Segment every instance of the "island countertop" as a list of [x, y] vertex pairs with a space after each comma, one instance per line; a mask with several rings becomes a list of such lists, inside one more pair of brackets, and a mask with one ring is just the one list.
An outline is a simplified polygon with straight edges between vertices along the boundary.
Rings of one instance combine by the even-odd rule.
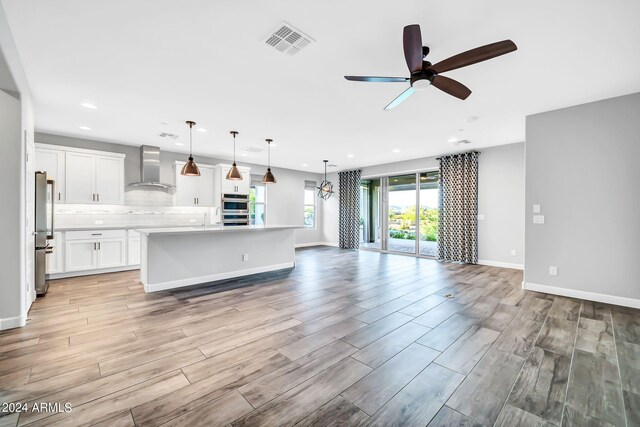
[[204, 233], [223, 233], [246, 232], [256, 232], [274, 230], [294, 229], [303, 228], [303, 226], [293, 225], [260, 225], [238, 226], [223, 226], [215, 224], [217, 225], [197, 226], [161, 227], [157, 228], [144, 228], [134, 229], [142, 235], [158, 235]]

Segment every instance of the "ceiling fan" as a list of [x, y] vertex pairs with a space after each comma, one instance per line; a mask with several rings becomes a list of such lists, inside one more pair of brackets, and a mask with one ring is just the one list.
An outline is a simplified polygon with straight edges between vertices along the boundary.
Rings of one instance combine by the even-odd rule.
[[416, 24], [404, 27], [403, 38], [404, 55], [410, 72], [410, 77], [384, 77], [362, 76], [345, 76], [345, 79], [352, 81], [377, 82], [409, 82], [410, 86], [383, 109], [387, 110], [392, 109], [411, 96], [414, 92], [423, 90], [431, 85], [451, 95], [463, 100], [471, 94], [471, 90], [461, 83], [450, 78], [440, 75], [441, 73], [464, 67], [515, 51], [517, 47], [513, 41], [506, 40], [490, 44], [464, 52], [434, 64], [424, 59], [429, 53], [429, 48], [422, 45], [422, 40], [420, 26]]

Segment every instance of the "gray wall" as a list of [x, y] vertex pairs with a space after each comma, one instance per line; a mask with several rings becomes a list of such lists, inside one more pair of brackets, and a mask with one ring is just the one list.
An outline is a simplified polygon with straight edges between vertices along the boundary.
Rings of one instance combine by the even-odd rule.
[[[304, 180], [320, 181], [320, 175], [313, 173], [280, 168], [271, 168], [278, 182], [267, 187], [267, 219], [269, 224], [292, 225], [303, 225]], [[36, 133], [35, 142], [41, 143], [97, 150], [125, 154], [125, 184], [140, 181], [140, 156], [138, 147], [120, 144], [40, 133]], [[164, 151], [161, 152], [161, 165], [160, 178], [162, 182], [175, 184], [175, 174], [174, 167], [175, 161], [184, 162], [187, 154]], [[322, 210], [317, 208], [317, 222], [319, 226], [314, 229], [302, 229], [296, 231], [296, 244], [320, 242], [322, 238], [321, 220], [322, 216]], [[212, 158], [194, 155], [196, 162], [206, 164], [231, 163], [230, 159]], [[251, 168], [251, 173], [261, 175], [266, 170], [266, 166], [239, 162], [239, 166], [246, 166]], [[151, 189], [143, 191], [155, 191]]]
[[[482, 149], [479, 159], [478, 196], [479, 215], [484, 215], [485, 219], [478, 221], [478, 246], [479, 260], [510, 264], [514, 267], [523, 267], [524, 259], [524, 163], [524, 142], [502, 146]], [[511, 250], [515, 250], [516, 255], [511, 255]]]
[[20, 316], [20, 305], [21, 297], [20, 292], [21, 274], [20, 269], [21, 261], [20, 257], [21, 252], [19, 243], [24, 232], [18, 225], [21, 219], [19, 206], [21, 202], [20, 195], [21, 182], [20, 163], [16, 160], [21, 158], [21, 112], [20, 101], [0, 90], [0, 158], [9, 160], [0, 169], [0, 179], [2, 183], [2, 202], [0, 206], [0, 234], [3, 238], [3, 243], [0, 248], [0, 257], [2, 264], [0, 271], [0, 319], [7, 319]]
[[24, 325], [32, 299], [28, 297], [28, 290], [33, 290], [33, 221], [27, 224], [26, 198], [26, 188], [32, 188], [35, 177], [26, 175], [25, 137], [33, 138], [34, 114], [31, 94], [15, 43], [3, 8], [0, 3], [0, 88], [2, 95], [0, 118], [0, 157], [6, 162], [0, 173], [3, 182], [1, 193], [3, 204], [0, 208], [1, 234], [4, 239], [0, 251], [0, 329]]
[[[526, 235], [525, 280], [529, 283], [636, 299], [640, 299], [640, 219], [640, 93], [629, 95], [544, 113], [528, 116], [526, 120]], [[545, 218], [545, 225], [532, 224], [532, 204], [540, 204]], [[558, 276], [549, 276], [549, 266], [558, 266]]]
[[[485, 215], [485, 220], [479, 221], [479, 260], [491, 263], [498, 263], [518, 268], [522, 268], [524, 247], [524, 143], [506, 145], [482, 149], [479, 162], [479, 214]], [[385, 176], [396, 174], [438, 169], [438, 162], [435, 157], [424, 158], [367, 167], [363, 168], [362, 177]], [[324, 240], [336, 244], [338, 240], [338, 196], [324, 202]], [[329, 174], [329, 178], [337, 188], [338, 178], [337, 173]], [[513, 248], [516, 252], [516, 256], [510, 255]]]

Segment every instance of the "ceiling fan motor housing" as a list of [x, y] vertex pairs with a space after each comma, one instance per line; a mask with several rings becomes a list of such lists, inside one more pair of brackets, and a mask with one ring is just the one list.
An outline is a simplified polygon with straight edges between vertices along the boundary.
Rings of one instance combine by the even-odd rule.
[[424, 68], [421, 72], [415, 73], [411, 75], [410, 80], [411, 85], [416, 91], [420, 91], [428, 88], [431, 84], [436, 74], [432, 71]]

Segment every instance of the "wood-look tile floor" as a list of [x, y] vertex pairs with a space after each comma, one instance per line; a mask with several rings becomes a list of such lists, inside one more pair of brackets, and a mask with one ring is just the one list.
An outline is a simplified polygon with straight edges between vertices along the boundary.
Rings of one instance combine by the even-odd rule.
[[[54, 281], [47, 295], [34, 303], [27, 327], [0, 333], [0, 402], [26, 403], [27, 411], [0, 416], [0, 426], [17, 425], [185, 425], [284, 426], [369, 425], [390, 426], [497, 425], [501, 426], [640, 425], [640, 311], [521, 290], [522, 272], [492, 267], [444, 264], [424, 259], [321, 247], [298, 250], [296, 269], [171, 292], [145, 294], [134, 271]], [[64, 404], [71, 404], [71, 412], [64, 412]], [[42, 403], [61, 407], [41, 408]]]

